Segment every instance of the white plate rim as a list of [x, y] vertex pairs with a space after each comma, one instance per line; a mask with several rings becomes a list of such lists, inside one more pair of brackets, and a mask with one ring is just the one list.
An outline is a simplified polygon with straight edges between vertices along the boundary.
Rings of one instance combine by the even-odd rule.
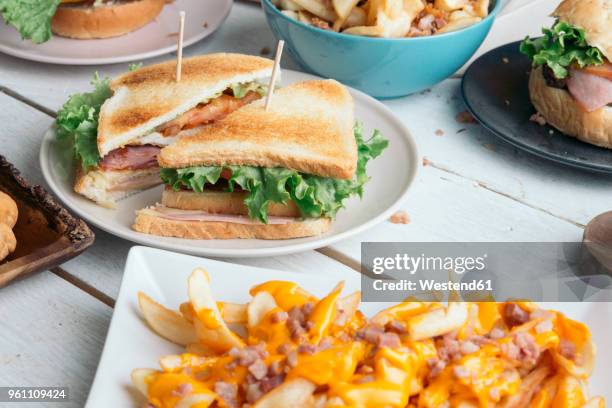
[[[118, 57], [92, 58], [73, 58], [57, 57], [34, 54], [10, 47], [0, 42], [0, 52], [14, 57], [31, 61], [45, 63], [61, 65], [83, 65], [81, 66], [95, 65], [116, 64], [140, 60], [145, 60], [175, 51], [177, 46], [172, 45], [150, 51]], [[224, 0], [225, 9], [222, 18], [209, 30], [204, 30], [184, 41], [183, 48], [186, 48], [213, 34], [218, 30], [228, 17], [233, 5], [233, 0]], [[86, 40], [73, 40], [76, 41], [88, 41]]]
[[[401, 121], [389, 108], [374, 98], [358, 90], [347, 86], [354, 98], [363, 100], [368, 105], [374, 105], [380, 112], [382, 118], [402, 130], [401, 136], [408, 145], [413, 155], [407, 165], [409, 173], [407, 182], [398, 198], [384, 211], [362, 224], [349, 229], [343, 232], [315, 238], [311, 241], [275, 247], [246, 249], [226, 248], [209, 248], [203, 247], [196, 250], [187, 249], [178, 244], [164, 241], [163, 237], [139, 233], [131, 230], [127, 232], [111, 228], [103, 223], [91, 218], [86, 212], [77, 206], [72, 206], [61, 191], [55, 180], [51, 175], [49, 156], [50, 146], [54, 136], [54, 124], [44, 134], [39, 155], [39, 160], [44, 179], [53, 192], [65, 206], [89, 223], [111, 234], [138, 244], [194, 255], [233, 258], [277, 256], [306, 251], [324, 247], [360, 233], [384, 221], [397, 211], [405, 200], [419, 172], [418, 159], [420, 157], [416, 143], [411, 133]], [[290, 70], [282, 70], [285, 72], [289, 72], [314, 78], [319, 78], [313, 75]]]

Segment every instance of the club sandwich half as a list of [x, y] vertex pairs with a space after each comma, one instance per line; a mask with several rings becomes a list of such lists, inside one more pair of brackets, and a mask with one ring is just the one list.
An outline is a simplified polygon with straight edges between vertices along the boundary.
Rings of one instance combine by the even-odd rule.
[[161, 183], [157, 159], [160, 149], [222, 118], [242, 106], [260, 98], [266, 94], [273, 62], [265, 58], [236, 54], [219, 53], [184, 59], [182, 65], [182, 77], [179, 83], [175, 80], [176, 60], [135, 69], [122, 75], [111, 81], [96, 79], [96, 90], [91, 93], [72, 96], [59, 113], [57, 121], [59, 138], [72, 138], [76, 157], [78, 162], [74, 189], [78, 193], [104, 206], [113, 207], [116, 201], [133, 193]]
[[360, 126], [355, 126], [353, 99], [345, 87], [333, 80], [314, 80], [294, 84], [275, 91], [269, 109], [265, 109], [263, 100], [259, 100], [237, 110], [223, 119], [194, 133], [161, 150], [158, 159], [161, 168], [161, 177], [166, 185], [160, 203], [139, 211], [133, 227], [137, 231], [150, 234], [195, 239], [229, 239], [236, 238], [285, 239], [318, 235], [329, 230], [331, 222], [347, 197], [361, 194], [368, 178], [365, 172], [367, 162], [381, 154], [387, 143], [377, 131], [369, 141], [363, 140]]

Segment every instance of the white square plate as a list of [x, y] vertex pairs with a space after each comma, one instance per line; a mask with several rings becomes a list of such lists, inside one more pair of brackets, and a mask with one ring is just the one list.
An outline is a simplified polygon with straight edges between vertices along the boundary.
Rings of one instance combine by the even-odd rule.
[[[158, 368], [158, 358], [163, 355], [181, 352], [181, 348], [161, 338], [150, 330], [140, 316], [137, 304], [137, 292], [142, 291], [164, 305], [174, 308], [187, 299], [187, 279], [193, 269], [202, 266], [210, 273], [215, 299], [236, 302], [248, 302], [248, 291], [254, 284], [269, 280], [290, 280], [296, 282], [316, 295], [321, 296], [329, 292], [339, 280], [346, 280], [346, 293], [360, 289], [359, 275], [350, 269], [341, 266], [336, 274], [299, 274], [231, 264], [144, 247], [133, 247], [129, 254], [122, 283], [102, 355], [90, 394], [86, 404], [86, 408], [111, 407], [137, 407], [142, 401], [131, 386], [130, 373], [133, 368]], [[595, 372], [590, 380], [590, 388], [593, 395], [601, 395], [610, 400], [612, 393], [608, 385], [612, 363], [612, 351], [609, 347], [612, 342], [612, 303], [548, 303], [545, 307], [561, 310], [570, 317], [586, 323], [590, 328], [598, 348]], [[362, 304], [361, 310], [369, 315], [385, 306], [381, 303]]]

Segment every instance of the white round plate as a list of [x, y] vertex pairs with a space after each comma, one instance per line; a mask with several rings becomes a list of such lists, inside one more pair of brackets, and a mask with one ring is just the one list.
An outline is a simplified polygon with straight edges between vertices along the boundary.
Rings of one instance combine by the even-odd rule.
[[[387, 107], [373, 98], [361, 92], [349, 88], [355, 100], [355, 117], [364, 124], [364, 137], [368, 139], [374, 129], [379, 129], [389, 141], [389, 146], [381, 156], [369, 163], [367, 171], [371, 179], [366, 185], [362, 201], [357, 196], [346, 201], [346, 207], [339, 212], [328, 233], [315, 237], [281, 240], [194, 240], [162, 237], [139, 233], [131, 229], [136, 211], [160, 201], [162, 186], [136, 194], [118, 202], [116, 209], [106, 209], [73, 192], [74, 167], [71, 149], [66, 149], [65, 143], [58, 143], [53, 129], [48, 130], [44, 136], [40, 153], [40, 162], [44, 178], [52, 190], [67, 207], [92, 224], [114, 235], [141, 244], [195, 255], [223, 257], [252, 257], [275, 256], [323, 247], [356, 234], [387, 219], [394, 213], [405, 198], [417, 172], [418, 155], [415, 143], [409, 132]], [[283, 85], [317, 77], [294, 71], [282, 70]]]
[[180, 10], [186, 11], [186, 17], [184, 37], [184, 47], [191, 45], [213, 33], [223, 22], [229, 13], [232, 5], [232, 0], [178, 0], [166, 5], [158, 17], [146, 26], [126, 35], [110, 39], [84, 40], [69, 39], [54, 35], [48, 42], [37, 45], [28, 40], [22, 40], [18, 32], [11, 26], [5, 24], [0, 20], [0, 52], [28, 60], [47, 63], [73, 65], [86, 65], [109, 64], [143, 60], [171, 52], [176, 49], [179, 15]]

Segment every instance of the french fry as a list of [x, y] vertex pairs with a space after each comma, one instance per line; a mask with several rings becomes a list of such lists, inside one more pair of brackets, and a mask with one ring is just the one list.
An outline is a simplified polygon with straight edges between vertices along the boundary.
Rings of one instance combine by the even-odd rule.
[[277, 305], [273, 297], [267, 292], [258, 292], [252, 300], [248, 305], [247, 310], [247, 323], [249, 328], [252, 328], [258, 326], [265, 316], [269, 312], [277, 308]]
[[247, 304], [240, 304], [224, 302], [222, 304], [222, 309], [221, 313], [224, 321], [229, 324], [237, 323], [238, 324], [245, 324], [247, 321]]
[[206, 357], [195, 355], [190, 355], [186, 354], [180, 355], [172, 354], [174, 355], [167, 355], [160, 358], [159, 363], [161, 368], [166, 372], [175, 372], [183, 368], [188, 367], [196, 367], [204, 365], [207, 361]]
[[298, 14], [296, 11], [288, 10], [282, 10], [281, 13], [295, 20], [298, 20]]
[[175, 406], [175, 408], [207, 408], [215, 402], [215, 395], [211, 393], [210, 394], [198, 394], [188, 395], [182, 398]]
[[189, 353], [204, 356], [216, 356], [218, 353], [212, 348], [207, 346], [200, 343], [191, 343], [186, 346], [186, 352]]
[[535, 369], [525, 377], [522, 379], [519, 393], [508, 398], [502, 403], [500, 404], [500, 408], [519, 408], [528, 406], [536, 392], [541, 388], [541, 385], [551, 373], [551, 368], [547, 366], [543, 366]]
[[306, 408], [314, 406], [314, 402], [313, 393], [316, 387], [313, 383], [301, 378], [295, 378], [284, 383], [275, 388], [257, 401], [253, 407], [256, 408], [268, 408], [295, 407]]
[[337, 308], [345, 313], [346, 313], [348, 319], [351, 319], [355, 314], [359, 307], [361, 300], [361, 291], [357, 291], [347, 296], [342, 298], [338, 300]]
[[490, 0], [476, 0], [476, 1], [473, 8], [475, 12], [477, 17], [485, 18], [489, 13]]
[[172, 342], [183, 346], [198, 340], [194, 326], [179, 313], [175, 311], [167, 309], [163, 306], [153, 300], [144, 293], [138, 292], [138, 299], [139, 307], [147, 324], [158, 334], [162, 337]]
[[435, 8], [446, 11], [451, 11], [461, 9], [469, 5], [469, 0], [435, 0], [434, 4]]
[[587, 403], [583, 405], [583, 408], [605, 408], [605, 400], [601, 397], [592, 397]]
[[226, 351], [234, 347], [242, 347], [244, 344], [242, 340], [228, 328], [222, 317], [214, 300], [207, 272], [200, 268], [196, 268], [192, 273], [188, 282], [188, 289], [190, 302], [195, 312], [194, 324], [199, 341], [203, 344], [217, 351], [222, 352]]
[[420, 0], [369, 0], [373, 3], [370, 4], [367, 21], [370, 25], [366, 26], [357, 26], [348, 28], [343, 32], [348, 34], [390, 38], [405, 37], [410, 30], [412, 22], [420, 12], [424, 9], [424, 3]]
[[318, 0], [293, 0], [298, 6], [320, 18], [329, 22], [334, 21], [338, 18], [335, 12], [331, 7], [327, 6], [322, 2]]
[[139, 368], [137, 369], [133, 369], [131, 373], [131, 377], [132, 383], [139, 392], [146, 397], [148, 394], [148, 389], [147, 380], [150, 376], [155, 374], [157, 371], [150, 369]]
[[349, 15], [352, 9], [355, 8], [359, 0], [332, 0], [332, 5], [338, 17], [338, 19], [344, 21]]
[[411, 340], [420, 340], [430, 338], [448, 333], [461, 327], [466, 322], [468, 315], [468, 309], [466, 303], [450, 303], [448, 308], [443, 308], [435, 309], [414, 317], [409, 320], [407, 329]]
[[192, 323], [194, 318], [193, 314], [193, 310], [190, 303], [188, 302], [184, 302], [180, 304], [179, 309], [179, 310], [183, 316], [186, 320]]
[[344, 28], [348, 28], [358, 26], [362, 26], [366, 24], [367, 13], [364, 8], [356, 7], [351, 10], [349, 16], [345, 20], [339, 19], [335, 21], [333, 28], [335, 31], [339, 31]]
[[280, 5], [283, 10], [297, 11], [302, 10], [302, 7], [300, 6], [292, 0], [280, 0]]

